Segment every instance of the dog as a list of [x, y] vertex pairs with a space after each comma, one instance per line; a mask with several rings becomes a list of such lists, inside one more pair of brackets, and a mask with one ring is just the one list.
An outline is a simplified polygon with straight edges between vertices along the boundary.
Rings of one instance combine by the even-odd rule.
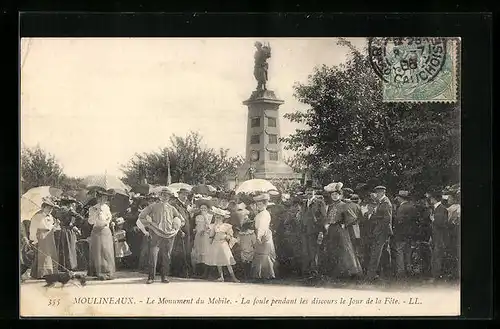
[[75, 280], [79, 282], [81, 286], [85, 286], [86, 284], [86, 277], [83, 275], [79, 274], [75, 274], [71, 272], [60, 272], [56, 273], [50, 274], [44, 276], [43, 279], [44, 279], [46, 283], [44, 287], [53, 287], [57, 282], [61, 283], [63, 288], [68, 282]]

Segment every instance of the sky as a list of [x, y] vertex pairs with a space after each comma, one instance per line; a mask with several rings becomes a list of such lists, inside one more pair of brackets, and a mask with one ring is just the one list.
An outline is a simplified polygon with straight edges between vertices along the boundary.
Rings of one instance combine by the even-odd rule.
[[[38, 145], [55, 156], [67, 175], [75, 177], [105, 173], [122, 176], [121, 168], [137, 153], [151, 152], [170, 145], [169, 139], [172, 134], [186, 136], [189, 131], [200, 132], [207, 147], [229, 149], [229, 155], [245, 155], [247, 107], [242, 104], [256, 87], [253, 71], [254, 38], [34, 38], [21, 40], [21, 144], [30, 147]], [[286, 102], [280, 108], [280, 115], [304, 109], [308, 106], [299, 102], [293, 97], [293, 85], [297, 82], [305, 83], [316, 65], [337, 65], [346, 60], [347, 49], [336, 45], [335, 38], [267, 38], [259, 41], [271, 42], [272, 56], [269, 60], [269, 75], [268, 88]], [[287, 136], [302, 127], [281, 117], [281, 136]], [[360, 50], [367, 44], [365, 38], [347, 38]], [[285, 156], [292, 155], [285, 150]]]

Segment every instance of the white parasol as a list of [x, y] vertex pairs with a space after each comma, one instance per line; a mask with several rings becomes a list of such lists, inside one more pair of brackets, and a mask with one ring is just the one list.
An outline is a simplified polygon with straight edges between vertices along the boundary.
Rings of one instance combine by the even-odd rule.
[[129, 187], [125, 184], [118, 178], [110, 175], [105, 174], [103, 175], [94, 175], [88, 176], [84, 179], [82, 183], [84, 184], [87, 189], [98, 188], [103, 189], [107, 191], [112, 190], [116, 192], [121, 194], [128, 195]]
[[237, 194], [244, 193], [242, 194], [264, 193], [268, 193], [272, 195], [277, 195], [279, 193], [276, 187], [270, 182], [266, 180], [262, 179], [252, 179], [243, 182], [240, 186], [238, 186], [235, 192]]
[[48, 186], [39, 186], [31, 189], [21, 196], [20, 209], [20, 221], [29, 220], [41, 209], [41, 207], [44, 199], [56, 197], [57, 198], [61, 196], [63, 192], [61, 189], [56, 188]]

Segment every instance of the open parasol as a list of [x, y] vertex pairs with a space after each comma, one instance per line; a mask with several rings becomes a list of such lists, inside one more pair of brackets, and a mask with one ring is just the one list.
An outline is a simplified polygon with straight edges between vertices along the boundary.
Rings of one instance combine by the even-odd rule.
[[116, 193], [128, 195], [129, 187], [125, 184], [117, 177], [110, 175], [105, 174], [103, 175], [94, 175], [88, 176], [84, 179], [82, 183], [84, 184], [87, 189], [102, 189], [106, 191], [112, 190]]
[[56, 188], [48, 186], [39, 186], [31, 189], [21, 196], [20, 213], [20, 217], [21, 221], [30, 220], [41, 208], [44, 199], [57, 198], [61, 196], [63, 192], [61, 189]]
[[276, 187], [270, 182], [266, 180], [262, 179], [252, 179], [243, 182], [240, 186], [238, 186], [235, 192], [237, 194], [247, 194], [264, 193], [268, 193], [272, 195], [278, 195], [279, 193]]
[[171, 184], [167, 187], [170, 189], [174, 192], [177, 192], [182, 189], [186, 189], [189, 191], [191, 191], [193, 187], [191, 185], [184, 183], [172, 183], [174, 184]]

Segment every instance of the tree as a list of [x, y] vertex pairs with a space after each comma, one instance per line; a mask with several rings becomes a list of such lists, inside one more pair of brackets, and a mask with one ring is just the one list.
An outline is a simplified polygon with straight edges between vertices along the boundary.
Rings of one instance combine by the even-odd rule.
[[60, 188], [64, 190], [77, 190], [80, 186], [81, 179], [70, 177], [64, 174], [62, 166], [58, 162], [55, 156], [47, 152], [38, 145], [32, 148], [23, 147], [21, 151], [21, 163], [22, 185], [23, 191], [27, 191], [31, 188], [39, 186], [51, 186]]
[[24, 182], [22, 187], [26, 190], [35, 187], [48, 185], [53, 186], [57, 185], [63, 174], [62, 168], [56, 159], [54, 155], [44, 151], [38, 144], [36, 147], [32, 148], [23, 147], [21, 151], [21, 172]]
[[344, 39], [339, 39], [339, 45], [348, 48], [350, 56], [346, 62], [338, 66], [331, 67], [323, 66], [315, 69], [307, 84], [298, 84], [294, 86], [296, 99], [310, 106], [308, 111], [285, 114], [286, 119], [307, 125], [305, 129], [299, 129], [293, 134], [283, 139], [286, 149], [291, 149], [297, 152], [292, 162], [308, 168], [315, 179], [325, 184], [332, 181], [342, 181], [347, 186], [353, 187], [358, 183], [385, 184], [392, 192], [399, 188], [409, 189], [416, 193], [420, 193], [434, 185], [441, 186], [458, 181], [460, 162], [460, 110], [458, 105], [429, 103], [418, 104], [404, 103], [386, 103], [382, 101], [382, 82], [374, 73], [366, 55]]
[[242, 157], [229, 157], [227, 149], [221, 149], [217, 150], [206, 147], [203, 143], [203, 139], [198, 133], [190, 132], [186, 137], [182, 137], [174, 135], [170, 138], [171, 146], [163, 148], [157, 152], [137, 154], [124, 166], [123, 171], [125, 175], [124, 181], [131, 186], [138, 184], [143, 178], [147, 179], [148, 183], [158, 185], [167, 185], [168, 162], [170, 164], [172, 182], [182, 182], [190, 184], [206, 183], [216, 185], [224, 185], [226, 181], [227, 176], [236, 174], [236, 168], [243, 163]]

